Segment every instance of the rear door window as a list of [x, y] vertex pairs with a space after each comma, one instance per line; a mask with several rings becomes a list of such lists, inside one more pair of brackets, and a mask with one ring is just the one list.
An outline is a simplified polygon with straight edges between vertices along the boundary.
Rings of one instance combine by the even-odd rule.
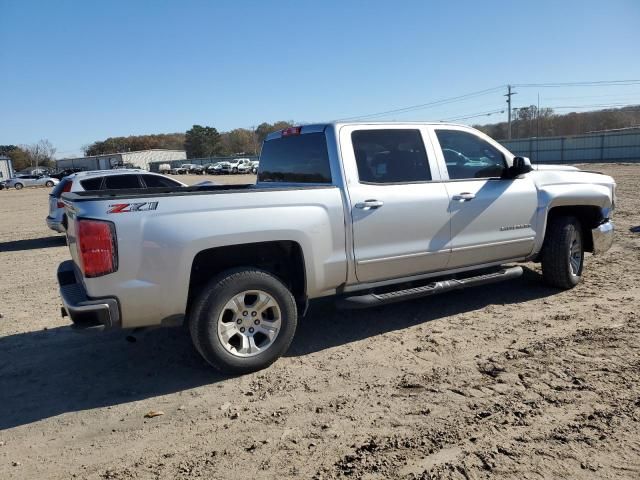
[[421, 134], [418, 129], [374, 129], [372, 130], [357, 130], [352, 133], [352, 142], [358, 170], [359, 182], [377, 184], [422, 182], [432, 180], [429, 164]]
[[105, 189], [127, 189], [140, 188], [141, 186], [137, 175], [133, 174], [127, 175], [110, 175], [105, 177]]
[[260, 158], [260, 169], [257, 182], [325, 183], [329, 185], [332, 181], [328, 154], [325, 134], [320, 132], [297, 135], [292, 135], [270, 140], [264, 142]]

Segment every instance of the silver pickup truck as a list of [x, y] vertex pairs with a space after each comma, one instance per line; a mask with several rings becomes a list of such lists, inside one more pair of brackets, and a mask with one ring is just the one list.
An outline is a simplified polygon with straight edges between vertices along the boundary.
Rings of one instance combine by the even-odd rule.
[[295, 333], [298, 317], [304, 314], [310, 299], [333, 295], [342, 309], [375, 306], [518, 277], [523, 269], [506, 263], [540, 261], [545, 283], [564, 290], [577, 285], [583, 273], [584, 252], [602, 253], [611, 246], [613, 237], [612, 211], [615, 205], [615, 182], [611, 177], [566, 166], [533, 167], [527, 158], [516, 157], [488, 136], [466, 126], [438, 123], [334, 123], [290, 128], [270, 134], [262, 145], [257, 184], [66, 193], [62, 196], [69, 220], [67, 234], [72, 260], [62, 263], [57, 271], [64, 313], [70, 316], [76, 328], [127, 328], [188, 324], [196, 348], [211, 365], [225, 372], [241, 373], [264, 368], [286, 352]]

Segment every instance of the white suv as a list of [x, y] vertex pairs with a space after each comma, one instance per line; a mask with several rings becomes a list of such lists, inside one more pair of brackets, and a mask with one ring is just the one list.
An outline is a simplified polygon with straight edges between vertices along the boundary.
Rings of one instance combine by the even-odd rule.
[[60, 198], [63, 193], [68, 192], [125, 189], [155, 188], [185, 186], [186, 184], [160, 174], [148, 172], [137, 169], [119, 169], [115, 170], [87, 171], [75, 173], [63, 178], [52, 191], [49, 197], [49, 214], [46, 218], [46, 223], [49, 228], [60, 233], [66, 233], [67, 221], [63, 204]]

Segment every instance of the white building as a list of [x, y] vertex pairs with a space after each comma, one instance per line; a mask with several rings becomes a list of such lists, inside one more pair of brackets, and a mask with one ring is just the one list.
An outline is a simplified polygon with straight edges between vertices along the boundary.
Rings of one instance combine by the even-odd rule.
[[8, 157], [0, 154], [0, 181], [6, 180], [11, 178], [14, 176], [14, 172], [11, 159]]
[[145, 170], [149, 170], [149, 162], [165, 161], [169, 162], [173, 160], [186, 160], [186, 152], [182, 150], [151, 149], [147, 150], [98, 155], [87, 157], [71, 158], [56, 160], [56, 165], [57, 169], [62, 170], [70, 168], [83, 168], [89, 170], [101, 170], [110, 169], [121, 166], [130, 167], [138, 167]]

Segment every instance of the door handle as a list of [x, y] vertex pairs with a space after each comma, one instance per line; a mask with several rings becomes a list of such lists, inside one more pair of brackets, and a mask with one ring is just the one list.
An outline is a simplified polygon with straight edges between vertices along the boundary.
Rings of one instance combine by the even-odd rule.
[[356, 203], [355, 206], [357, 208], [366, 210], [375, 209], [382, 207], [384, 204], [384, 202], [373, 199], [370, 199], [363, 202]]
[[462, 193], [455, 195], [452, 196], [452, 200], [462, 202], [470, 201], [474, 199], [476, 196], [475, 194], [468, 192], [462, 192]]

